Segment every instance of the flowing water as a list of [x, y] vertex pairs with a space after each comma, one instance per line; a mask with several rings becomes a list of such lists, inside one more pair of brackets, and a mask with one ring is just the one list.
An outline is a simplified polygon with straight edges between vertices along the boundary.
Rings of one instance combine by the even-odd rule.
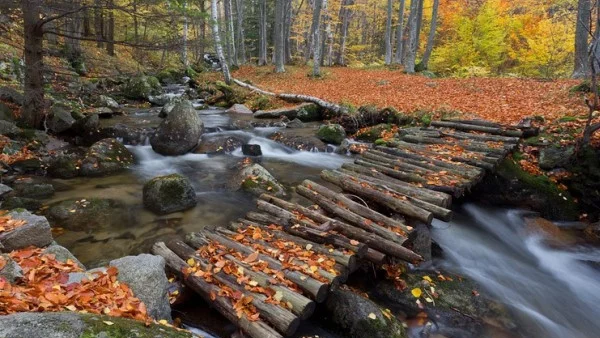
[[600, 279], [600, 270], [596, 264], [600, 261], [600, 249], [582, 246], [560, 248], [549, 246], [542, 236], [526, 231], [523, 217], [526, 213], [517, 210], [487, 209], [468, 203], [459, 212], [452, 223], [434, 222], [433, 236], [444, 250], [447, 258], [443, 263], [447, 268], [461, 273], [471, 278], [479, 283], [500, 301], [512, 309], [523, 336], [539, 338], [588, 338], [600, 336], [600, 294], [598, 286]]

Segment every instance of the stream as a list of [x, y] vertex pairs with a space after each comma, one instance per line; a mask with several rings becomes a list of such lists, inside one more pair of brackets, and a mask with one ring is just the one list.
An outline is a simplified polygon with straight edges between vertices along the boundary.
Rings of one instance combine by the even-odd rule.
[[[520, 336], [525, 337], [575, 338], [596, 337], [600, 331], [600, 296], [597, 285], [600, 280], [600, 272], [594, 263], [600, 262], [600, 251], [586, 247], [571, 247], [567, 249], [548, 246], [541, 236], [525, 232], [522, 211], [484, 208], [475, 204], [464, 204], [456, 213], [454, 221], [447, 223], [433, 221], [433, 236], [446, 255], [436, 263], [448, 270], [467, 276], [477, 282], [499, 301], [507, 305], [515, 315]], [[54, 180], [61, 187], [48, 203], [69, 199], [109, 198], [120, 200], [126, 207], [113, 215], [124, 220], [109, 228], [66, 231], [56, 236], [57, 242], [66, 247], [89, 268], [105, 264], [115, 258], [148, 251], [153, 243], [213, 225], [225, 225], [255, 208], [254, 197], [231, 188], [228, 184], [236, 166], [244, 157], [240, 147], [229, 154], [211, 155], [190, 153], [182, 156], [166, 157], [155, 153], [147, 143], [128, 147], [136, 158], [137, 164], [128, 171], [109, 177]], [[226, 114], [223, 109], [211, 108], [198, 110], [207, 131], [203, 138], [234, 136], [248, 143], [260, 145], [263, 155], [260, 163], [285, 186], [290, 187], [299, 184], [305, 179], [317, 180], [322, 169], [336, 169], [344, 163], [352, 161], [352, 157], [323, 152], [294, 150], [271, 140], [266, 137], [280, 128], [255, 128], [248, 130], [233, 130], [232, 123], [235, 119], [247, 119], [252, 117]], [[142, 191], [144, 183], [151, 178], [171, 173], [178, 173], [188, 177], [194, 186], [198, 200], [197, 206], [189, 210], [158, 217], [144, 209], [142, 203]], [[128, 108], [128, 114], [101, 121], [105, 126], [121, 123], [137, 127], [156, 127], [162, 120], [156, 116], [161, 108]], [[205, 311], [197, 315], [205, 322], [212, 322], [216, 327], [205, 329], [220, 338], [224, 327], [231, 334], [231, 327], [211, 311]], [[310, 321], [304, 324], [298, 337], [317, 334], [321, 337], [336, 337]], [[306, 133], [313, 135], [318, 124], [306, 124]], [[173, 87], [170, 92], [180, 95], [180, 87]], [[292, 192], [291, 200], [299, 199]], [[178, 311], [196, 311], [191, 309], [179, 309]]]
[[486, 208], [473, 204], [466, 204], [457, 212], [453, 221], [448, 224], [435, 220], [433, 235], [436, 242], [444, 249], [446, 257], [441, 263], [445, 268], [465, 275], [477, 282], [498, 300], [508, 306], [513, 312], [521, 333], [523, 337], [548, 338], [585, 338], [598, 337], [600, 330], [600, 294], [597, 289], [600, 278], [600, 251], [596, 248], [582, 246], [559, 248], [549, 246], [540, 235], [527, 233], [523, 219], [526, 212], [518, 210], [494, 209]]

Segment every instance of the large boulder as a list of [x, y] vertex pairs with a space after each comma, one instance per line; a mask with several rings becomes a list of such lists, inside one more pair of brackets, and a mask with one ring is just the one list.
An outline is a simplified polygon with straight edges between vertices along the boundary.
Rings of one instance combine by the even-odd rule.
[[[154, 128], [148, 127], [134, 127], [121, 123], [119, 123], [112, 126], [106, 127], [100, 129], [95, 133], [93, 135], [92, 139], [96, 140], [100, 140], [106, 138], [117, 138], [121, 140], [124, 144], [131, 145], [135, 145], [144, 144], [148, 140], [150, 135], [154, 132]], [[91, 137], [86, 137], [84, 141], [85, 141]]]
[[315, 136], [313, 132], [307, 133], [305, 129], [286, 129], [275, 133], [268, 136], [268, 138], [293, 149], [305, 151], [315, 151], [324, 152], [328, 150], [328, 145]]
[[49, 176], [58, 178], [67, 179], [77, 177], [79, 174], [81, 157], [76, 154], [58, 154], [50, 159], [47, 170]]
[[237, 188], [258, 196], [264, 193], [266, 193], [277, 196], [285, 196], [285, 189], [265, 168], [258, 164], [252, 164], [242, 167], [241, 169], [235, 176], [231, 184]]
[[8, 214], [14, 219], [25, 221], [25, 223], [11, 231], [0, 233], [0, 251], [8, 252], [24, 248], [29, 246], [44, 247], [52, 243], [53, 240], [49, 223], [45, 217], [41, 216], [35, 215], [27, 211], [13, 211]]
[[82, 161], [80, 171], [81, 175], [86, 176], [99, 176], [111, 174], [122, 170], [132, 165], [134, 161], [134, 157], [128, 149], [115, 139], [109, 138], [98, 141], [91, 146], [86, 153]]
[[73, 124], [72, 129], [79, 135], [86, 137], [95, 133], [99, 129], [100, 125], [100, 120], [99, 122], [100, 114], [92, 114], [82, 118], [78, 120]]
[[98, 106], [101, 107], [107, 107], [113, 109], [119, 109], [120, 106], [119, 105], [117, 101], [112, 98], [108, 96], [102, 95], [100, 95], [98, 99]]
[[559, 147], [555, 146], [550, 146], [540, 150], [539, 161], [539, 165], [541, 169], [549, 170], [560, 167], [566, 165], [574, 154], [575, 150], [574, 146], [563, 146]]
[[147, 324], [143, 322], [130, 319], [72, 312], [46, 312], [38, 313], [24, 312], [4, 316], [0, 316], [0, 338], [22, 338], [26, 337], [35, 338], [41, 337], [48, 338], [163, 338], [192, 338], [192, 334], [186, 331], [181, 331], [163, 325], [153, 324]]
[[48, 208], [47, 213], [48, 218], [54, 223], [58, 224], [66, 229], [73, 231], [80, 231], [97, 230], [103, 228], [123, 226], [123, 224], [130, 224], [132, 215], [127, 211], [125, 206], [122, 202], [112, 199], [104, 199], [92, 198], [90, 199], [73, 199], [57, 202], [53, 204]]
[[191, 184], [187, 178], [178, 174], [172, 174], [165, 176], [155, 177], [144, 185], [143, 194], [143, 202], [145, 207], [158, 214], [165, 214], [185, 210], [195, 206], [197, 202], [195, 192]]
[[337, 124], [329, 124], [325, 125], [321, 125], [317, 132], [317, 137], [324, 142], [337, 145], [340, 145], [346, 137], [346, 133], [344, 129], [341, 125]]
[[178, 103], [167, 117], [159, 126], [154, 134], [149, 140], [154, 151], [160, 154], [173, 156], [182, 155], [190, 151], [196, 147], [203, 133], [204, 125], [197, 113], [190, 102], [186, 100]]
[[123, 93], [127, 98], [135, 100], [148, 100], [151, 95], [157, 95], [161, 93], [162, 89], [159, 81], [155, 77], [149, 76], [138, 76], [129, 79], [124, 88]]
[[119, 281], [127, 284], [132, 290], [135, 296], [141, 300], [146, 306], [149, 315], [156, 320], [165, 319], [171, 321], [171, 310], [168, 295], [168, 289], [169, 283], [165, 273], [165, 260], [161, 257], [148, 254], [142, 254], [137, 256], [128, 256], [111, 261], [110, 265], [118, 268], [118, 273], [117, 277]]
[[225, 111], [225, 113], [245, 114], [249, 114], [247, 115], [253, 114], [252, 110], [249, 109], [249, 108], [242, 104], [235, 104]]
[[175, 97], [169, 94], [161, 94], [159, 95], [153, 95], [149, 96], [148, 101], [154, 105], [159, 106], [163, 106], [167, 104], [173, 100], [174, 98]]
[[385, 311], [372, 301], [349, 290], [340, 289], [330, 292], [326, 302], [327, 316], [345, 333], [345, 337], [356, 338], [406, 338], [407, 336], [404, 328], [400, 322], [391, 314]]
[[48, 126], [49, 130], [57, 134], [64, 132], [70, 129], [76, 121], [72, 115], [69, 107], [61, 104], [56, 104], [51, 107], [50, 112], [50, 117], [48, 121]]
[[205, 134], [197, 148], [194, 151], [194, 153], [203, 154], [217, 154], [230, 153], [244, 144], [244, 140], [240, 138], [235, 136], [219, 135], [214, 136], [209, 134]]

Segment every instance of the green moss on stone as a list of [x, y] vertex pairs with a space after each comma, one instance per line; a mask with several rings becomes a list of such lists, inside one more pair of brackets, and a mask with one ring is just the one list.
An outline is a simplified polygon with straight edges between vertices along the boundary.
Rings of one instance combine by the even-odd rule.
[[[80, 338], [129, 338], [133, 337], [140, 338], [191, 338], [192, 336], [189, 332], [179, 331], [162, 325], [152, 324], [146, 326], [144, 322], [121, 318], [95, 315], [83, 315], [82, 313], [81, 318], [87, 327]], [[109, 326], [106, 322], [113, 323]]]

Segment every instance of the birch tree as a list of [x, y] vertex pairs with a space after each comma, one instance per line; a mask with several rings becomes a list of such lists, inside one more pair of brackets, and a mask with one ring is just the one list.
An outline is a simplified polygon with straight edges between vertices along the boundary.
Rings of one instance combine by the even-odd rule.
[[213, 38], [215, 45], [215, 49], [218, 57], [221, 64], [221, 68], [224, 76], [224, 80], [226, 84], [231, 84], [231, 77], [227, 63], [224, 56], [219, 29], [217, 0], [211, 0], [211, 22]]
[[387, 0], [387, 16], [385, 34], [385, 64], [389, 66], [392, 62], [392, 45], [391, 41], [392, 29], [392, 10], [393, 6], [392, 0]]

